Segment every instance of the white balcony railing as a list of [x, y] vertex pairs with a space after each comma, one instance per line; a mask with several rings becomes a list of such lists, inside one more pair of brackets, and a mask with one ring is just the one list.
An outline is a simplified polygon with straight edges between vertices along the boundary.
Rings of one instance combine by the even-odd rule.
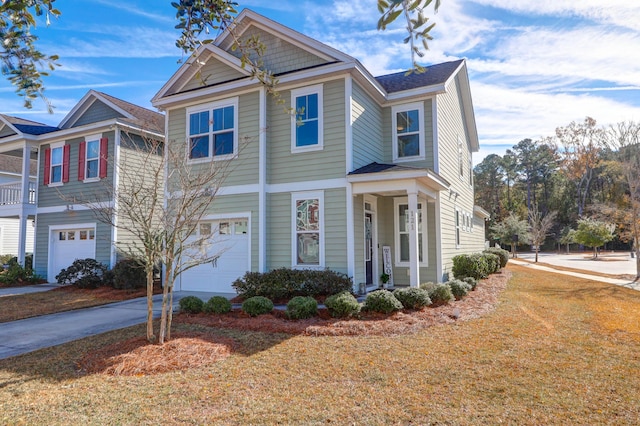
[[[21, 182], [12, 182], [14, 183], [0, 184], [0, 205], [9, 205], [18, 204], [22, 203], [22, 197]], [[29, 182], [28, 191], [29, 191], [28, 204], [36, 204], [36, 182]]]

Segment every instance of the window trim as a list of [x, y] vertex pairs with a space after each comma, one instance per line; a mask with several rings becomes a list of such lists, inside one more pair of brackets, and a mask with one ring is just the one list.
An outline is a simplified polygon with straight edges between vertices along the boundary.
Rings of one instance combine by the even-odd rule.
[[455, 208], [454, 221], [455, 247], [459, 249], [462, 245], [461, 243], [462, 235], [461, 237], [462, 227], [462, 216], [463, 214], [461, 210], [457, 207]]
[[[239, 97], [234, 97], [186, 108], [186, 154], [188, 164], [194, 164], [212, 161], [220, 161], [238, 158], [238, 135], [239, 131], [238, 112]], [[234, 122], [233, 133], [233, 152], [229, 154], [218, 155], [214, 155], [213, 138], [214, 133], [212, 124], [213, 116], [213, 111], [219, 109], [233, 105], [233, 118]], [[190, 115], [208, 111], [210, 115], [210, 119], [207, 132], [209, 153], [206, 157], [196, 158], [191, 158], [191, 145], [190, 124]]]
[[[55, 187], [64, 185], [65, 159], [65, 150], [66, 142], [57, 142], [49, 145], [50, 155], [49, 169], [44, 172], [49, 174], [47, 187]], [[60, 181], [53, 182], [53, 170], [54, 166], [53, 159], [53, 153], [55, 149], [60, 149], [62, 154], [61, 157], [62, 159], [60, 165]]]
[[[319, 84], [317, 85], [309, 86], [291, 90], [291, 106], [292, 110], [291, 119], [291, 152], [296, 153], [323, 150], [324, 144], [324, 135], [323, 92], [323, 84]], [[298, 126], [297, 121], [297, 114], [295, 110], [296, 102], [297, 98], [303, 96], [311, 95], [313, 94], [317, 94], [318, 100], [318, 143], [313, 145], [297, 146], [296, 131]]]
[[[400, 226], [399, 207], [402, 205], [406, 205], [408, 210], [408, 197], [401, 197], [397, 198], [394, 198], [394, 240], [395, 248], [394, 265], [397, 267], [410, 267], [410, 262], [401, 260], [400, 237]], [[429, 267], [429, 256], [428, 237], [427, 202], [422, 199], [418, 199], [419, 210], [422, 215], [422, 230], [419, 234], [419, 236], [422, 240], [422, 262], [418, 262], [420, 267]]]
[[458, 134], [457, 138], [458, 146], [458, 162], [459, 174], [460, 180], [464, 180], [464, 167], [463, 148], [463, 144], [462, 140]]
[[[84, 173], [82, 181], [86, 183], [99, 181], [101, 172], [101, 165], [102, 139], [102, 134], [97, 134], [95, 135], [90, 135], [85, 137], [84, 140], [85, 147], [84, 152], [84, 161], [80, 163], [84, 166]], [[97, 157], [93, 160], [97, 161], [97, 175], [94, 177], [88, 177], [89, 160], [88, 155], [89, 155], [89, 151], [88, 147], [90, 142], [97, 142], [98, 146], [98, 153]]]
[[[325, 244], [324, 201], [324, 191], [314, 191], [312, 192], [297, 192], [291, 193], [291, 229], [292, 233], [291, 238], [291, 264], [294, 269], [325, 269]], [[318, 202], [319, 219], [318, 223], [319, 247], [319, 265], [301, 264], [298, 263], [297, 254], [297, 237], [298, 233], [296, 223], [297, 213], [296, 202], [302, 200], [311, 200], [316, 198]]]
[[[425, 160], [425, 127], [424, 106], [424, 102], [417, 102], [413, 103], [396, 105], [391, 108], [392, 140], [393, 162], [404, 162], [421, 160]], [[397, 114], [401, 112], [413, 111], [414, 110], [418, 110], [418, 123], [419, 127], [418, 131], [419, 141], [419, 153], [415, 156], [409, 156], [399, 157], [398, 148], [398, 133]]]

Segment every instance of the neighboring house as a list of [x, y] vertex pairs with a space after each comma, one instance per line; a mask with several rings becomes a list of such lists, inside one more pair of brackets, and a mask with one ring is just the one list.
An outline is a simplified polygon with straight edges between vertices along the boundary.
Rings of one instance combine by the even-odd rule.
[[[24, 196], [21, 206], [26, 216], [35, 218], [35, 229], [34, 269], [36, 273], [44, 277], [50, 282], [55, 282], [55, 276], [77, 258], [93, 258], [111, 268], [118, 259], [118, 244], [126, 244], [131, 237], [124, 232], [98, 220], [87, 201], [91, 201], [96, 206], [114, 206], [114, 201], [111, 195], [117, 186], [122, 167], [137, 167], [136, 150], [128, 148], [126, 141], [142, 137], [147, 137], [162, 140], [164, 133], [164, 116], [94, 90], [87, 93], [62, 121], [58, 127], [49, 127], [31, 122], [31, 128], [23, 130], [23, 153], [39, 153], [37, 190], [30, 181], [28, 204]], [[0, 149], [5, 148], [5, 142], [0, 138]], [[121, 219], [114, 217], [115, 222]]]
[[19, 261], [23, 264], [26, 253], [34, 251], [34, 221], [36, 213], [36, 202], [38, 143], [40, 137], [58, 129], [54, 127], [15, 117], [0, 114], [0, 254], [13, 254], [17, 256]]
[[[391, 270], [394, 286], [416, 286], [425, 281], [442, 281], [449, 275], [454, 255], [481, 251], [484, 247], [484, 223], [488, 213], [473, 205], [472, 155], [479, 147], [466, 64], [464, 59], [431, 66], [423, 73], [400, 73], [378, 77], [372, 76], [356, 59], [249, 10], [242, 11], [234, 28], [238, 37], [258, 36], [266, 46], [264, 65], [278, 77], [279, 99], [274, 98], [243, 68], [233, 47], [234, 39], [227, 31], [200, 49], [193, 64], [184, 64], [152, 100], [153, 105], [167, 113], [167, 143], [182, 144], [194, 167], [203, 162], [233, 162], [233, 166], [202, 224], [205, 231], [215, 229], [222, 242], [210, 248], [221, 253], [218, 260], [186, 271], [176, 285], [176, 289], [231, 292], [233, 280], [248, 271], [267, 271], [278, 267], [332, 269], [352, 276], [356, 287], [376, 288], [385, 266]], [[297, 113], [286, 113], [288, 107]]]

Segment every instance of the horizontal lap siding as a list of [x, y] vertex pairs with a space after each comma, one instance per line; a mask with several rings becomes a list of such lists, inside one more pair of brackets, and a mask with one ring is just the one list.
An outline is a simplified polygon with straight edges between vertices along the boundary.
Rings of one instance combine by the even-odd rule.
[[383, 123], [382, 116], [382, 109], [360, 86], [354, 83], [353, 86], [352, 115], [353, 157], [353, 170], [357, 169], [373, 162], [384, 162], [383, 135], [382, 127]]
[[346, 193], [345, 189], [337, 189], [333, 190], [324, 190], [325, 234], [325, 259], [327, 268], [346, 274], [348, 271], [347, 258], [346, 197]]
[[[439, 174], [451, 183], [451, 189], [457, 193], [457, 197], [448, 193], [441, 194], [441, 220], [443, 263], [443, 270], [445, 274], [451, 271], [452, 259], [455, 255], [479, 251], [478, 244], [472, 241], [478, 240], [476, 233], [483, 232], [481, 227], [474, 226], [472, 233], [462, 230], [460, 231], [461, 245], [457, 248], [455, 244], [455, 209], [457, 208], [468, 214], [473, 214], [473, 189], [469, 183], [468, 160], [471, 154], [470, 145], [463, 108], [458, 76], [447, 89], [447, 93], [438, 96], [438, 129]], [[458, 154], [458, 135], [463, 143], [463, 164], [464, 174], [461, 179], [459, 171]]]
[[84, 211], [74, 211], [59, 213], [43, 214], [39, 214], [37, 218], [36, 233], [36, 255], [34, 261], [34, 268], [36, 273], [41, 276], [47, 277], [48, 260], [49, 250], [49, 226], [54, 225], [69, 225], [70, 230], [74, 228], [74, 224], [83, 223], [96, 223], [96, 260], [106, 265], [110, 265], [112, 231], [110, 226], [97, 220], [95, 216], [91, 211], [86, 210]]
[[277, 105], [273, 99], [269, 99], [268, 126], [268, 182], [273, 184], [306, 181], [340, 178], [344, 178], [346, 166], [345, 153], [345, 122], [344, 79], [323, 83], [324, 127], [324, 145], [322, 151], [316, 151], [297, 153], [291, 153], [291, 116], [284, 110], [290, 107], [291, 97], [289, 91], [281, 91], [281, 99], [285, 101], [285, 105]]
[[[38, 207], [44, 207], [61, 206], [83, 202], [93, 202], [98, 200], [105, 201], [110, 199], [109, 195], [112, 191], [113, 187], [113, 172], [114, 144], [115, 132], [106, 132], [101, 135], [108, 138], [108, 158], [107, 177], [96, 182], [91, 182], [85, 183], [78, 180], [78, 169], [79, 147], [80, 142], [84, 141], [84, 138], [76, 138], [65, 141], [70, 147], [69, 182], [63, 184], [62, 186], [50, 187], [43, 185], [43, 181], [45, 173], [44, 168], [44, 161], [40, 161], [39, 170]], [[42, 145], [42, 158], [44, 159], [44, 151], [51, 145]]]
[[267, 254], [267, 269], [270, 270], [285, 267], [291, 267], [292, 263], [291, 241], [292, 225], [291, 213], [292, 209], [291, 193], [276, 193], [267, 195], [267, 221], [266, 225], [267, 233], [266, 237], [267, 245], [266, 256]]
[[[0, 255], [7, 255], [9, 254], [17, 256], [18, 252], [19, 234], [19, 219], [0, 218]], [[34, 225], [32, 220], [28, 220], [26, 226], [26, 252], [33, 252], [34, 246]]]

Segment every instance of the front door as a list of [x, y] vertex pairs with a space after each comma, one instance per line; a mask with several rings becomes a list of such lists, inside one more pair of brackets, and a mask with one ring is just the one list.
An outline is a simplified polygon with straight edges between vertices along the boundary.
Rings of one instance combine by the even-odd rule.
[[365, 261], [366, 281], [366, 285], [369, 286], [374, 284], [373, 275], [373, 253], [374, 249], [373, 244], [373, 225], [372, 220], [373, 216], [372, 213], [365, 213]]

